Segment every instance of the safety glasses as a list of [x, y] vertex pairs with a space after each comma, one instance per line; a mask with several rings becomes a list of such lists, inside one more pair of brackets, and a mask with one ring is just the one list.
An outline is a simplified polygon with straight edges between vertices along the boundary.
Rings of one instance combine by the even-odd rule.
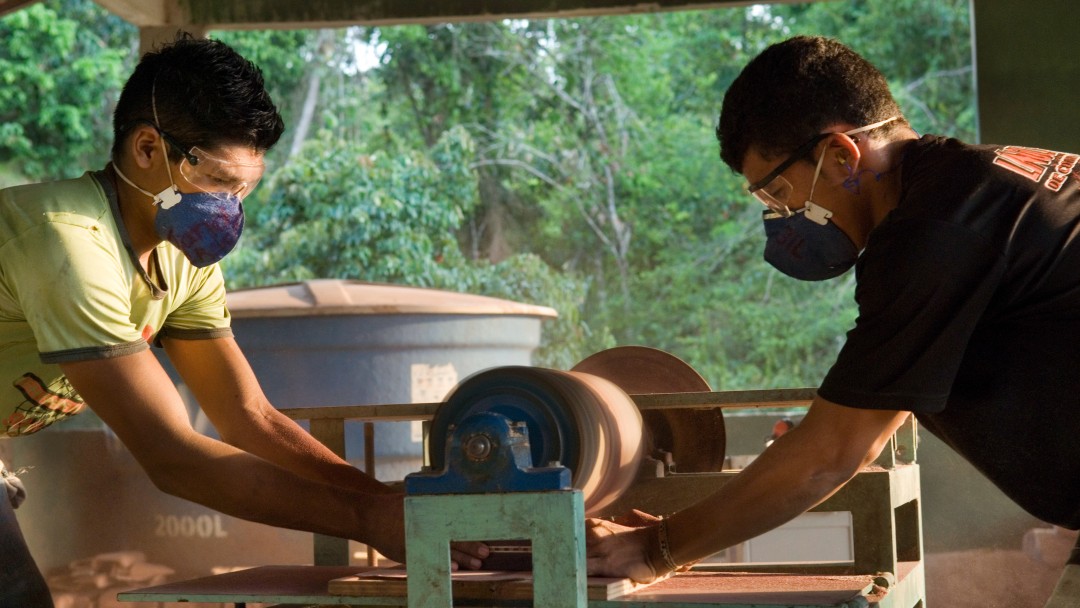
[[263, 163], [242, 162], [218, 157], [196, 147], [192, 147], [185, 153], [180, 165], [180, 172], [186, 181], [197, 188], [213, 196], [224, 199], [230, 194], [242, 200], [256, 188], [265, 170]]
[[242, 200], [256, 188], [265, 170], [264, 162], [247, 162], [210, 153], [196, 146], [186, 146], [151, 121], [141, 121], [151, 126], [158, 132], [167, 144], [183, 156], [179, 169], [184, 179], [194, 187], [225, 202], [230, 196], [236, 196]]
[[833, 133], [820, 133], [800, 146], [771, 172], [755, 183], [746, 185], [746, 190], [760, 202], [768, 208], [784, 217], [788, 217], [793, 213], [788, 206], [793, 188], [790, 183], [781, 174], [794, 163], [808, 155], [820, 141]]
[[[810, 154], [816, 145], [834, 132], [820, 133], [798, 147], [789, 157], [763, 178], [752, 184], [746, 186], [747, 191], [768, 208], [784, 217], [789, 217], [794, 213], [788, 206], [793, 188], [789, 182], [780, 174], [797, 161]], [[840, 133], [844, 135], [853, 136], [859, 133], [867, 132], [901, 118], [900, 116], [893, 116], [886, 119], [861, 127]], [[821, 157], [818, 161], [818, 172], [821, 166]], [[858, 142], [858, 138], [853, 137], [853, 141]], [[815, 182], [818, 177], [815, 173]]]

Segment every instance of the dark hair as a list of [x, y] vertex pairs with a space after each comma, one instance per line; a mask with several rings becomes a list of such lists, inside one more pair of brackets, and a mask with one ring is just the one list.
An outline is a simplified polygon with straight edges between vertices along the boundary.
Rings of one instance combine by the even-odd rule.
[[886, 79], [872, 64], [840, 42], [822, 37], [799, 36], [771, 46], [747, 64], [725, 94], [716, 133], [722, 160], [736, 172], [741, 172], [743, 160], [751, 146], [769, 159], [790, 153], [833, 123], [842, 122], [863, 126], [895, 116], [902, 118], [880, 127], [883, 133], [892, 133], [907, 124], [890, 92]]
[[[224, 43], [210, 39], [199, 39], [180, 31], [174, 41], [144, 55], [124, 86], [113, 115], [114, 139], [112, 153], [116, 159], [129, 132], [141, 123], [154, 124], [184, 145], [211, 149], [223, 145], [245, 145], [263, 153], [276, 143], [284, 130], [283, 120], [265, 88], [260, 69]], [[169, 145], [169, 157], [177, 161], [180, 154]], [[156, 103], [158, 121], [155, 121], [153, 107]]]

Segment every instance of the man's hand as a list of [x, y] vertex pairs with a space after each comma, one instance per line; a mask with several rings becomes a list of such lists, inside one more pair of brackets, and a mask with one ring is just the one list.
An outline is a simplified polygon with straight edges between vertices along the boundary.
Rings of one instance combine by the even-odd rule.
[[491, 553], [488, 548], [484, 543], [473, 541], [451, 542], [451, 564], [452, 570], [456, 570], [462, 567], [472, 570], [477, 570], [482, 568], [484, 559]]
[[[406, 563], [407, 558], [404, 529], [404, 494], [395, 493], [379, 497], [380, 505], [376, 508], [386, 519], [386, 524], [380, 535], [370, 544], [389, 559], [401, 563]], [[451, 558], [451, 569], [456, 570], [462, 567], [473, 570], [480, 569], [483, 564], [482, 560], [488, 556], [489, 552], [487, 546], [479, 542], [455, 542], [450, 544]]]
[[641, 527], [626, 526], [606, 519], [587, 519], [585, 533], [587, 565], [587, 571], [590, 576], [628, 578], [639, 583], [650, 583], [659, 579], [661, 575], [652, 564], [649, 557], [649, 544], [656, 535], [654, 528], [658, 523]]
[[[607, 519], [586, 519], [586, 549], [589, 573], [593, 575], [628, 578], [638, 583], [651, 583], [667, 576], [671, 571], [663, 558], [659, 544], [661, 518], [633, 508], [629, 513]], [[689, 570], [692, 564], [687, 564], [674, 569], [677, 573]]]
[[[716, 492], [665, 519], [665, 526], [634, 527], [603, 520], [589, 520], [585, 531], [589, 574], [626, 577], [639, 582], [651, 581], [668, 572], [671, 565], [692, 563], [720, 550], [764, 533], [788, 521], [829, 497], [861, 469], [874, 460], [910, 413], [902, 411], [851, 408], [828, 402], [818, 396], [800, 424], [780, 437], [751, 464]], [[661, 548], [662, 530], [666, 531], [667, 556]]]

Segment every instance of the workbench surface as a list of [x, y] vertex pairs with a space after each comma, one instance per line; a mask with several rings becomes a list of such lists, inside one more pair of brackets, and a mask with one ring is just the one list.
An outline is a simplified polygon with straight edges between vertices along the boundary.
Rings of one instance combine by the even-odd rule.
[[[861, 608], [873, 605], [888, 606], [887, 591], [874, 585], [875, 576], [867, 575], [808, 575], [802, 574], [689, 572], [657, 583], [618, 599], [589, 602], [589, 608], [646, 608], [661, 605], [665, 608], [764, 608], [782, 606], [789, 608]], [[405, 598], [400, 596], [360, 597], [328, 593], [329, 581], [372, 570], [361, 566], [264, 566], [236, 572], [172, 583], [120, 593], [117, 598], [123, 601], [164, 602], [200, 602], [286, 604], [310, 606], [406, 606]], [[461, 605], [486, 605], [473, 602], [455, 601]], [[519, 601], [501, 605], [523, 605]]]

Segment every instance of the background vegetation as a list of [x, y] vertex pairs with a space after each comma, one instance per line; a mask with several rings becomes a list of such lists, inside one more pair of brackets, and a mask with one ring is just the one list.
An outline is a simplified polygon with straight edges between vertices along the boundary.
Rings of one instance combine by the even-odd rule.
[[[326, 30], [213, 32], [260, 65], [289, 126], [259, 190], [246, 203], [250, 220], [240, 248], [223, 263], [231, 288], [314, 278], [352, 278], [481, 293], [555, 307], [561, 318], [548, 324], [536, 364], [566, 368], [592, 352], [617, 344], [642, 344], [669, 350], [692, 364], [718, 389], [815, 386], [826, 371], [854, 318], [852, 273], [821, 284], [790, 280], [763, 263], [759, 208], [718, 158], [713, 128], [725, 89], [746, 62], [772, 42], [800, 33], [836, 36], [879, 65], [916, 130], [974, 139], [975, 125], [968, 0], [839, 0], [615, 17]], [[0, 185], [72, 176], [107, 162], [110, 108], [137, 58], [137, 31], [86, 0], [50, 0], [0, 19]]]

